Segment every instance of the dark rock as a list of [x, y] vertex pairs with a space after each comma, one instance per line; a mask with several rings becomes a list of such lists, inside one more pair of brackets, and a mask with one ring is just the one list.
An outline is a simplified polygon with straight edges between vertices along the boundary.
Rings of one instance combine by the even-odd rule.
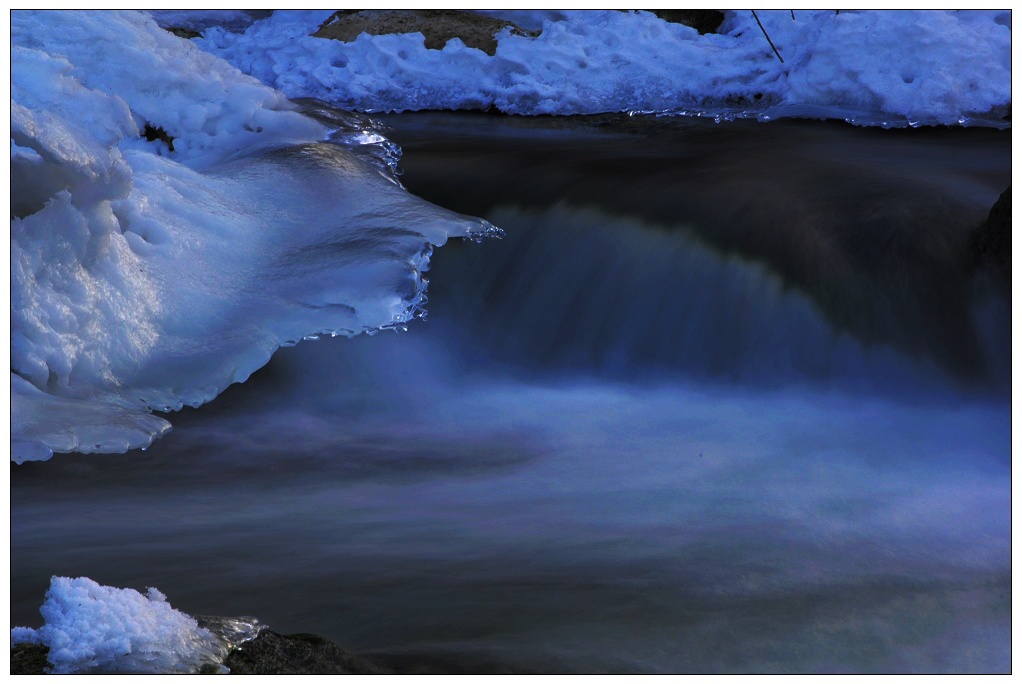
[[[391, 672], [363, 658], [347, 653], [329, 641], [311, 634], [281, 635], [265, 629], [258, 637], [241, 645], [231, 652], [224, 663], [233, 674], [385, 674]], [[49, 663], [47, 658], [49, 650], [46, 646], [34, 644], [18, 644], [11, 648], [11, 674], [45, 674]], [[212, 674], [217, 672], [217, 666], [204, 667], [200, 673]]]
[[694, 28], [701, 34], [716, 33], [724, 19], [723, 11], [715, 10], [681, 9], [664, 9], [662, 10], [642, 10], [653, 14], [665, 21], [680, 24]]
[[1011, 282], [1011, 190], [1010, 185], [1000, 196], [991, 209], [987, 219], [976, 231], [973, 238], [974, 255], [977, 267], [988, 269], [1000, 286], [1009, 287]]
[[142, 135], [146, 140], [151, 142], [157, 140], [164, 142], [168, 147], [169, 151], [174, 152], [174, 147], [173, 142], [175, 138], [168, 134], [166, 130], [161, 127], [146, 123], [143, 130]]
[[45, 668], [49, 667], [48, 656], [49, 649], [45, 646], [37, 644], [17, 644], [12, 647], [11, 654], [11, 668], [10, 673], [14, 675], [23, 674], [45, 674]]
[[312, 634], [283, 635], [265, 629], [259, 636], [232, 651], [224, 663], [230, 669], [232, 674], [384, 674], [389, 673], [367, 659], [347, 653], [331, 642]]
[[[273, 10], [241, 10], [229, 16], [223, 16], [217, 11], [206, 13], [195, 13], [183, 21], [176, 10], [156, 10], [153, 17], [163, 29], [185, 39], [192, 39], [200, 36], [208, 28], [217, 27], [232, 33], [237, 33], [246, 30], [252, 23], [266, 18], [272, 15]], [[175, 25], [171, 22], [182, 21], [182, 25]]]
[[165, 30], [181, 38], [190, 39], [196, 38], [201, 36], [200, 32], [188, 28], [180, 27], [167, 27]]
[[324, 22], [313, 36], [350, 42], [363, 33], [374, 35], [414, 33], [419, 32], [425, 36], [425, 47], [429, 49], [442, 49], [451, 38], [459, 37], [467, 46], [479, 49], [490, 55], [495, 55], [497, 43], [494, 35], [509, 26], [516, 35], [534, 36], [539, 34], [526, 31], [511, 22], [469, 12], [454, 10], [339, 10]]

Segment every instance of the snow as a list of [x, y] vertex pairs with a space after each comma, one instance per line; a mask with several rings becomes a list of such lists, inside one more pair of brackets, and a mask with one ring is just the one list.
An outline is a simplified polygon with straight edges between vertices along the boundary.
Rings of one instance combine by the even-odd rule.
[[[119, 452], [147, 445], [170, 426], [148, 412], [201, 405], [263, 365], [278, 347], [317, 333], [352, 335], [401, 325], [422, 311], [430, 251], [452, 236], [474, 236], [494, 231], [487, 223], [441, 210], [406, 193], [393, 174], [395, 150], [365, 117], [307, 117], [281, 94], [162, 29], [146, 14], [131, 12], [12, 12], [12, 279], [12, 459], [47, 459], [54, 451]], [[148, 123], [173, 137], [173, 151], [161, 140], [147, 141], [139, 134]]]
[[172, 608], [163, 594], [151, 587], [144, 595], [134, 590], [103, 586], [88, 578], [53, 577], [40, 611], [45, 619], [45, 625], [37, 630], [18, 626], [11, 630], [12, 644], [35, 643], [47, 646], [51, 672], [58, 674], [83, 673], [195, 673], [205, 664], [219, 665], [230, 649], [230, 644], [208, 630], [199, 627], [195, 619]]
[[785, 62], [779, 62], [749, 11], [729, 11], [719, 34], [699, 35], [694, 29], [664, 21], [647, 12], [587, 11], [487, 11], [543, 32], [536, 38], [500, 32], [494, 57], [452, 39], [443, 50], [426, 50], [422, 34], [362, 36], [349, 43], [310, 36], [332, 12], [326, 11], [280, 11], [236, 34], [214, 25], [194, 42], [291, 97], [314, 96], [344, 107], [370, 112], [433, 109], [496, 109], [515, 114], [583, 114], [624, 111], [681, 112], [724, 115], [805, 116], [848, 119], [866, 125], [987, 123], [997, 125], [1010, 104], [1010, 11], [795, 11], [761, 11], [757, 13]]

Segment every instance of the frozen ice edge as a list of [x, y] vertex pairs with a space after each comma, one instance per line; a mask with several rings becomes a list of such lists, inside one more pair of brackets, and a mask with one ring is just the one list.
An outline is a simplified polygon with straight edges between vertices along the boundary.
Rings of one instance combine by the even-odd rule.
[[685, 108], [658, 110], [630, 110], [624, 113], [632, 117], [643, 116], [711, 119], [716, 123], [732, 122], [739, 120], [753, 120], [766, 123], [774, 120], [793, 119], [831, 121], [841, 121], [856, 126], [889, 129], [952, 126], [991, 128], [1006, 130], [1011, 128], [1011, 121], [1002, 117], [998, 117], [996, 112], [957, 117], [953, 122], [931, 117], [908, 118], [897, 115], [885, 115], [863, 110], [815, 105], [789, 105], [781, 104], [762, 108]]
[[[45, 460], [55, 452], [118, 453], [147, 446], [171, 426], [152, 412], [202, 405], [267, 363], [279, 346], [324, 334], [352, 335], [399, 328], [423, 314], [430, 254], [452, 236], [476, 240], [500, 234], [490, 223], [445, 211], [409, 195], [396, 179], [398, 149], [365, 116], [288, 102], [279, 94], [157, 27], [145, 14], [124, 12], [16, 12], [12, 30], [12, 168], [29, 196], [12, 222], [12, 461]], [[165, 125], [178, 147], [171, 155], [164, 142], [139, 138], [143, 120]], [[325, 258], [313, 255], [320, 243], [332, 250]], [[175, 87], [152, 90], [152, 80]]]
[[[172, 430], [172, 423], [155, 413], [171, 413], [188, 406], [195, 408], [212, 401], [231, 385], [243, 383], [269, 362], [277, 349], [295, 346], [302, 341], [315, 341], [324, 336], [352, 338], [361, 334], [372, 336], [385, 331], [406, 332], [411, 321], [426, 318], [428, 279], [420, 277], [420, 286], [416, 296], [400, 314], [394, 316], [392, 321], [378, 326], [364, 326], [360, 331], [346, 328], [317, 327], [297, 338], [282, 340], [266, 354], [244, 365], [236, 366], [223, 385], [190, 390], [187, 395], [160, 406], [126, 406], [114, 396], [100, 401], [88, 401], [52, 395], [40, 390], [15, 372], [11, 372], [11, 429], [11, 460], [17, 464], [50, 459], [55, 453], [124, 453], [137, 449], [146, 450], [158, 439]], [[470, 229], [463, 239], [478, 243], [488, 239], [502, 239], [505, 232], [481, 218], [477, 228]], [[434, 245], [430, 245], [418, 267], [420, 273], [426, 272]]]

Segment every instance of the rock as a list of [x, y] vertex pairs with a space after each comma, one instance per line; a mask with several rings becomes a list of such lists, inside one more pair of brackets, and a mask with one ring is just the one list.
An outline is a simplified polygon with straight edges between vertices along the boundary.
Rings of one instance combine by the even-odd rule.
[[184, 27], [166, 27], [165, 30], [179, 37], [190, 40], [201, 36], [201, 33], [192, 29]]
[[681, 9], [664, 9], [662, 10], [642, 10], [653, 14], [665, 21], [684, 25], [694, 28], [701, 34], [716, 33], [724, 19], [723, 11], [715, 10]]
[[11, 648], [11, 665], [10, 674], [14, 675], [23, 674], [45, 674], [49, 663], [47, 658], [49, 650], [46, 646], [35, 644], [17, 644]]
[[[230, 670], [230, 674], [385, 674], [390, 672], [364, 658], [347, 653], [331, 642], [311, 634], [281, 635], [269, 630], [263, 630], [258, 637], [239, 646], [229, 654], [224, 663]], [[11, 648], [11, 674], [45, 674], [49, 663], [47, 658], [49, 650], [46, 646], [34, 644], [18, 644]], [[212, 666], [203, 669], [199, 674], [215, 674], [219, 668]]]
[[1001, 287], [1010, 287], [1011, 281], [1011, 190], [1010, 185], [1000, 196], [991, 209], [985, 222], [978, 228], [973, 237], [973, 244], [975, 261], [977, 268], [987, 268]]
[[507, 27], [511, 27], [512, 33], [525, 36], [534, 36], [539, 34], [526, 31], [511, 22], [473, 13], [455, 10], [338, 10], [312, 36], [350, 42], [363, 33], [374, 35], [414, 33], [419, 32], [425, 36], [425, 47], [429, 49], [442, 49], [451, 38], [459, 37], [467, 46], [479, 49], [491, 56], [495, 54], [497, 43], [494, 35]]
[[174, 147], [173, 142], [175, 138], [168, 134], [166, 130], [161, 127], [153, 125], [147, 122], [144, 126], [141, 136], [151, 142], [157, 140], [164, 142], [168, 147], [169, 151], [174, 152]]
[[384, 674], [388, 672], [367, 659], [347, 653], [331, 642], [312, 634], [283, 635], [265, 629], [258, 637], [245, 643], [231, 652], [225, 661], [232, 674]]
[[[442, 49], [451, 38], [458, 37], [468, 46], [494, 56], [497, 43], [494, 35], [509, 26], [513, 34], [535, 37], [539, 32], [530, 32], [509, 21], [461, 10], [338, 10], [325, 21], [312, 36], [350, 42], [363, 33], [371, 35], [396, 34], [421, 32], [425, 37], [425, 46], [429, 49]], [[695, 28], [701, 34], [716, 33], [725, 18], [723, 12], [716, 10], [671, 9], [667, 10], [645, 10], [665, 21]]]

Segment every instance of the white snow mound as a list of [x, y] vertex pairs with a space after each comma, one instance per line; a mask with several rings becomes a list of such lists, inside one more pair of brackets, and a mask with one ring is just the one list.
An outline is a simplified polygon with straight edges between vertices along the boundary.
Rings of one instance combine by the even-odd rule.
[[133, 590], [103, 586], [88, 578], [53, 577], [41, 611], [46, 623], [38, 630], [22, 627], [12, 628], [12, 643], [39, 643], [48, 647], [52, 673], [60, 674], [81, 673], [195, 673], [205, 664], [219, 666], [229, 647], [224, 641], [209, 631], [199, 627], [195, 619], [172, 608], [162, 593], [150, 587], [145, 595]]

